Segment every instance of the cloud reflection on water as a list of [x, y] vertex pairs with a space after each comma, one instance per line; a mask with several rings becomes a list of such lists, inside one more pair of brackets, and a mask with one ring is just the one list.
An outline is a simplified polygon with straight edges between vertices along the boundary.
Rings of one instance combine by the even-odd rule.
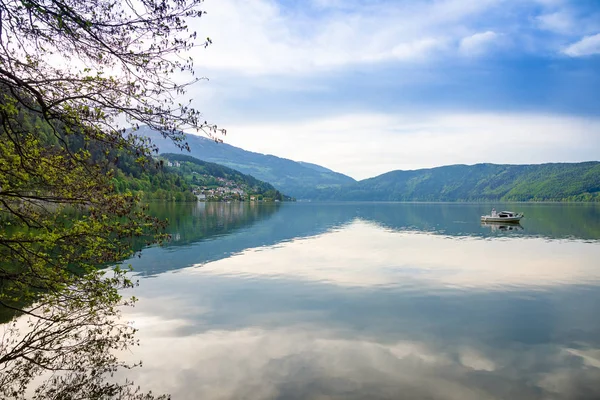
[[600, 353], [599, 290], [600, 273], [596, 261], [600, 255], [600, 244], [577, 241], [550, 241], [539, 238], [500, 239], [460, 238], [414, 232], [399, 232], [356, 218], [352, 223], [312, 237], [246, 250], [227, 258], [145, 280], [135, 294], [142, 300], [129, 317], [140, 329], [141, 347], [128, 357], [144, 360], [144, 368], [130, 372], [137, 384], [163, 392], [168, 392], [178, 399], [273, 399], [349, 399], [380, 398], [453, 399], [600, 399]]
[[600, 269], [596, 266], [600, 256], [600, 244], [576, 241], [552, 242], [537, 238], [519, 239], [486, 240], [464, 237], [459, 240], [439, 235], [409, 232], [396, 232], [383, 229], [371, 223], [356, 219], [345, 227], [315, 237], [303, 238], [274, 246], [249, 249], [229, 258], [206, 264], [192, 273], [225, 275], [249, 278], [254, 276], [321, 281], [344, 286], [405, 286], [499, 290], [505, 291], [526, 286], [543, 289], [549, 286], [569, 284], [594, 284], [600, 282]]
[[360, 338], [350, 339], [336, 336], [336, 332], [324, 330], [299, 330], [294, 329], [264, 330], [256, 327], [233, 331], [212, 331], [185, 337], [162, 337], [144, 338], [144, 346], [153, 350], [144, 354], [145, 368], [137, 371], [136, 382], [170, 392], [177, 399], [207, 398], [212, 399], [262, 399], [283, 398], [288, 399], [394, 398], [429, 399], [531, 399], [535, 398], [596, 399], [600, 396], [600, 388], [596, 385], [600, 370], [585, 364], [579, 356], [566, 349], [543, 345], [526, 347], [517, 344], [500, 349], [491, 348], [479, 343], [445, 347], [443, 342], [433, 343], [400, 340], [387, 343]]

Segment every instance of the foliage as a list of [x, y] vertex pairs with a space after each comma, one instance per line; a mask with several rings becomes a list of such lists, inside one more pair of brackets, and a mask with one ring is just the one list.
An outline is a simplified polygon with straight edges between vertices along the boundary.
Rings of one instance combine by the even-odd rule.
[[[134, 367], [119, 360], [117, 354], [136, 344], [135, 331], [130, 325], [118, 322], [119, 313], [116, 305], [121, 301], [114, 288], [132, 287], [118, 270], [109, 279], [100, 272], [92, 272], [93, 278], [77, 281], [69, 291], [61, 291], [45, 297], [44, 301], [28, 310], [29, 319], [15, 320], [5, 327], [0, 354], [0, 395], [4, 398], [61, 399], [84, 398], [149, 399], [156, 398], [150, 393], [144, 393], [130, 381], [119, 384], [105, 379], [107, 375], [112, 375], [120, 369]], [[35, 377], [45, 374], [49, 377], [33, 390], [31, 397], [25, 397], [24, 390]], [[26, 322], [26, 329], [19, 329], [19, 323]], [[164, 400], [168, 396], [158, 396]]]
[[157, 200], [183, 202], [181, 201], [193, 202], [198, 201], [191, 191], [190, 186], [176, 173], [167, 171], [163, 166], [157, 163], [149, 163], [142, 167], [137, 163], [127, 154], [118, 157], [118, 161], [115, 166], [112, 182], [117, 192], [122, 193], [132, 193], [139, 196], [146, 201]]
[[180, 163], [180, 167], [170, 169], [175, 173], [179, 174], [185, 179], [186, 183], [199, 186], [216, 187], [221, 185], [219, 178], [234, 182], [237, 186], [242, 188], [247, 194], [254, 194], [261, 195], [266, 198], [283, 201], [292, 199], [282, 194], [270, 184], [259, 180], [252, 176], [243, 174], [233, 169], [213, 163], [202, 161], [188, 155], [167, 153], [160, 156], [168, 161], [176, 161]]
[[569, 164], [513, 165], [478, 164], [473, 166], [457, 165], [410, 171], [394, 171], [350, 185], [335, 189], [315, 191], [309, 196], [318, 199], [385, 201], [600, 201], [600, 162], [586, 162]]
[[[187, 148], [180, 130], [191, 128], [202, 130], [212, 137], [220, 130], [202, 121], [197, 110], [176, 100], [194, 80], [182, 81], [184, 74], [194, 72], [192, 59], [184, 53], [211, 40], [199, 41], [187, 25], [202, 15], [201, 0], [179, 0], [120, 2], [105, 0], [0, 0], [0, 224], [0, 305], [23, 317], [5, 327], [0, 354], [0, 397], [23, 398], [34, 380], [38, 385], [37, 398], [149, 398], [153, 395], [138, 392], [129, 384], [103, 380], [123, 366], [112, 353], [133, 344], [132, 329], [118, 324], [118, 306], [125, 303], [118, 290], [132, 285], [124, 271], [116, 268], [111, 276], [97, 268], [131, 256], [133, 240], [161, 241], [162, 222], [148, 216], [131, 189], [149, 179], [151, 142], [127, 133], [126, 126], [149, 125], [181, 147]], [[44, 381], [37, 378], [43, 371], [55, 372]], [[30, 322], [26, 330], [19, 326], [26, 315]]]
[[116, 270], [112, 279], [107, 279], [97, 267], [132, 255], [131, 240], [145, 236], [150, 240], [162, 229], [163, 223], [145, 214], [131, 194], [117, 194], [111, 185], [112, 171], [106, 170], [104, 165], [90, 162], [90, 151], [84, 148], [73, 150], [74, 146], [48, 146], [39, 131], [26, 125], [23, 108], [6, 95], [0, 111], [0, 218], [3, 228], [0, 232], [0, 306], [13, 311], [15, 315], [28, 315], [31, 321], [24, 335], [16, 328], [16, 322], [5, 331], [0, 350], [0, 365], [1, 375], [0, 396], [11, 398], [23, 396], [29, 382], [43, 371], [54, 370], [66, 371], [64, 376], [55, 377], [39, 386], [39, 398], [47, 398], [51, 392], [98, 393], [126, 391], [129, 384], [101, 384], [102, 374], [120, 366], [110, 351], [129, 345], [132, 339], [130, 330], [116, 323], [117, 306], [122, 302], [117, 290], [132, 285], [124, 271]]

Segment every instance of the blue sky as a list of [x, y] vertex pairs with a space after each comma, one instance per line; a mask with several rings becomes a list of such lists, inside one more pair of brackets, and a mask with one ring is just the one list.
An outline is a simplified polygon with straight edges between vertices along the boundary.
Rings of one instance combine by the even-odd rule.
[[246, 149], [319, 164], [360, 179], [397, 169], [411, 169], [461, 163], [530, 163], [598, 160], [600, 152], [600, 1], [526, 0], [373, 1], [357, 0], [205, 0], [206, 17], [194, 29], [213, 40], [213, 45], [194, 54], [198, 75], [209, 77], [188, 92], [207, 119], [229, 129], [226, 142]]

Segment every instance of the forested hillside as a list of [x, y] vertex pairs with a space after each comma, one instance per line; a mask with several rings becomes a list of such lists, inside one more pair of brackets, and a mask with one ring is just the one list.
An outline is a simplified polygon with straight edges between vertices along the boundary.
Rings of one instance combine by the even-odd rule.
[[558, 163], [535, 165], [500, 165], [494, 164], [456, 165], [409, 171], [393, 171], [334, 190], [320, 190], [311, 194], [311, 198], [323, 200], [399, 201], [600, 201], [600, 162], [585, 162], [583, 163]]
[[100, 141], [84, 140], [82, 136], [61, 130], [55, 131], [36, 114], [21, 112], [19, 116], [20, 124], [25, 132], [35, 132], [40, 146], [49, 149], [65, 146], [72, 152], [85, 151], [90, 154], [90, 162], [98, 165], [102, 165], [106, 172], [110, 171], [113, 175], [112, 181], [115, 189], [119, 194], [128, 191], [141, 195], [144, 200], [195, 201], [196, 199], [192, 194], [189, 186], [178, 174], [167, 171], [159, 165], [153, 162], [148, 158], [141, 158], [136, 154], [125, 150], [109, 149]]
[[197, 201], [196, 197], [192, 194], [190, 186], [181, 176], [176, 173], [167, 170], [158, 164], [150, 162], [142, 168], [132, 156], [125, 154], [120, 154], [114, 165], [114, 176], [113, 180], [115, 188], [120, 194], [128, 190], [134, 193], [140, 194], [144, 200], [187, 201]]
[[272, 185], [257, 179], [250, 175], [244, 174], [236, 170], [217, 164], [200, 160], [188, 155], [169, 153], [159, 155], [159, 158], [170, 161], [173, 165], [167, 169], [177, 174], [183, 178], [185, 182], [193, 188], [198, 187], [208, 187], [213, 188], [222, 186], [224, 182], [242, 190], [246, 195], [259, 195], [262, 197], [280, 201], [287, 200], [291, 200], [291, 198], [281, 193]]

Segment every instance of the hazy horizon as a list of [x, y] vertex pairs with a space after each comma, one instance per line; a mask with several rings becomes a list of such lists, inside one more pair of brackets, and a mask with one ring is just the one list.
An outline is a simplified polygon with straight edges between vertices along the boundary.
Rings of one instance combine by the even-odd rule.
[[190, 88], [193, 104], [209, 122], [228, 128], [227, 142], [243, 149], [318, 164], [360, 179], [399, 169], [415, 169], [443, 165], [488, 162], [502, 164], [536, 164], [548, 162], [578, 162], [596, 159], [600, 151], [600, 33], [600, 3], [596, 1], [540, 0], [458, 0], [423, 2], [382, 0], [377, 2], [318, 0], [299, 3], [282, 0], [222, 0], [205, 2], [206, 16], [193, 29], [212, 39], [213, 45], [195, 52], [196, 75], [210, 78]]
[[[357, 178], [343, 171], [332, 169], [326, 165], [300, 160], [289, 159], [289, 160], [300, 163], [311, 163], [329, 169], [334, 172], [343, 174], [352, 178], [358, 181], [373, 178], [386, 173], [398, 171], [412, 171], [430, 169], [459, 165], [472, 166], [482, 164], [507, 165], [532, 165], [555, 164], [585, 163], [588, 162], [600, 162], [600, 159], [592, 160], [586, 160], [571, 162], [552, 161], [535, 163], [496, 163], [483, 161], [469, 164], [465, 163], [461, 163], [438, 165], [428, 167], [405, 169], [398, 169], [386, 171], [379, 174], [362, 178]], [[275, 156], [281, 158], [285, 158], [277, 154], [265, 153], [259, 153], [268, 156]], [[208, 137], [193, 133], [186, 132], [187, 135], [193, 135], [202, 137], [210, 140]], [[234, 145], [227, 143], [226, 138], [224, 138], [224, 144]], [[182, 150], [182, 154], [190, 154]], [[241, 148], [244, 150], [251, 151], [246, 149]], [[234, 146], [240, 148], [242, 147], [236, 146]]]

